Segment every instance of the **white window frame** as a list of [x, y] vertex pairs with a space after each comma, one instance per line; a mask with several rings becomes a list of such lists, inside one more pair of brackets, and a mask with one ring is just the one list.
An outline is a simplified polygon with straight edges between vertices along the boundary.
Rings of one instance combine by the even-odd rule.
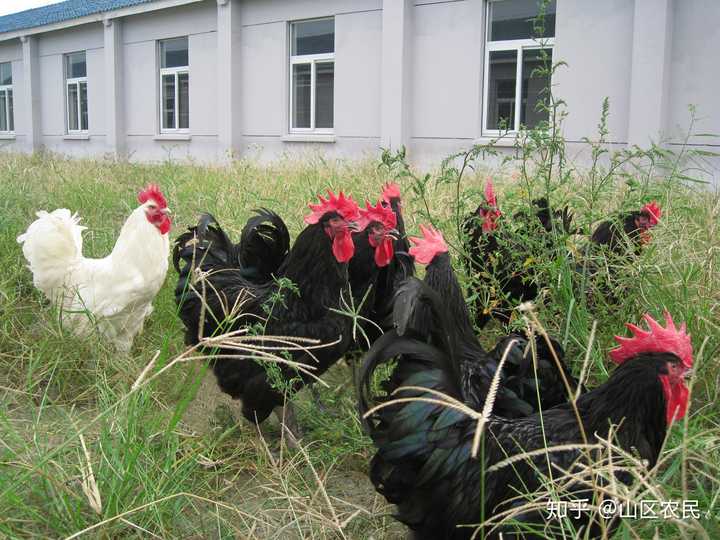
[[[156, 50], [157, 64], [159, 68], [157, 101], [158, 105], [158, 130], [160, 134], [190, 134], [190, 112], [188, 109], [188, 128], [179, 128], [179, 91], [180, 87], [179, 80], [180, 75], [187, 74], [189, 83], [189, 65], [166, 68], [162, 68], [162, 42], [171, 40], [176, 38], [157, 40]], [[167, 127], [163, 127], [164, 121], [164, 116], [163, 109], [164, 105], [163, 94], [163, 78], [168, 75], [174, 75], [174, 109], [173, 122], [175, 127], [171, 128]], [[189, 38], [188, 40], [188, 63], [189, 61]], [[189, 99], [189, 87], [188, 89], [188, 101]], [[186, 36], [177, 36], [180, 37], [188, 37]]]
[[[528, 39], [490, 41], [491, 31], [491, 4], [505, 0], [488, 0], [486, 7], [485, 50], [484, 59], [482, 123], [481, 131], [484, 136], [496, 137], [505, 133], [514, 134], [519, 133], [522, 104], [522, 71], [524, 51], [545, 49], [554, 50], [555, 37]], [[487, 129], [487, 125], [489, 102], [489, 82], [490, 54], [494, 51], [516, 51], [516, 80], [514, 101], [515, 105], [513, 124], [506, 132], [496, 129]]]
[[[8, 130], [0, 130], [0, 133], [7, 135], [12, 135], [15, 133], [14, 110], [14, 100], [15, 96], [13, 88], [13, 84], [12, 83], [8, 85], [0, 85], [0, 94], [5, 94], [5, 111], [6, 117], [8, 124]], [[8, 92], [12, 92], [13, 96], [13, 108], [12, 117], [11, 114], [8, 96]], [[12, 124], [13, 129], [9, 129], [11, 124]], [[10, 62], [11, 69], [12, 71], [12, 65]]]
[[[290, 47], [289, 52], [289, 56], [290, 60], [288, 80], [289, 85], [288, 114], [288, 125], [289, 133], [312, 134], [334, 134], [335, 115], [333, 110], [333, 128], [315, 128], [316, 94], [316, 72], [318, 63], [333, 62], [333, 74], [335, 67], [335, 52], [309, 55], [294, 55], [290, 54], [292, 50], [293, 30], [293, 25], [316, 20], [334, 20], [334, 17], [323, 17], [318, 19], [312, 19], [292, 21], [289, 26], [289, 43]], [[293, 85], [293, 70], [295, 65], [302, 65], [307, 64], [311, 65], [310, 100], [310, 128], [301, 128], [293, 127], [293, 110], [295, 95]], [[335, 102], [333, 97], [333, 107]]]
[[[179, 128], [179, 123], [179, 76], [187, 73], [189, 85], [189, 66], [180, 66], [182, 67], [165, 68], [161, 68], [159, 72], [159, 119], [160, 133], [189, 133], [190, 119], [188, 114], [188, 128]], [[163, 78], [168, 75], [174, 75], [174, 115], [173, 117], [175, 128], [163, 127], [164, 118], [163, 107]]]
[[[89, 95], [88, 76], [67, 78], [69, 57], [74, 53], [67, 53], [63, 59], [63, 68], [65, 73], [66, 121], [66, 130], [68, 134], [87, 134], [89, 131]], [[77, 123], [78, 129], [71, 129], [70, 114], [71, 109], [70, 104], [70, 86], [76, 86], [77, 96]], [[81, 83], [85, 83], [88, 103], [88, 127], [84, 129], [82, 127], [81, 95], [80, 89]], [[87, 55], [86, 51], [76, 51], [76, 53], [85, 53], [86, 69], [87, 74]]]

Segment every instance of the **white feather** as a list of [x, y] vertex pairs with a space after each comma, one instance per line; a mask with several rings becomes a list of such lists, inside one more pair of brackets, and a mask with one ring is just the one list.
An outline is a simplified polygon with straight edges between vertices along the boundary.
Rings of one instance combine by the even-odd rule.
[[82, 256], [82, 231], [86, 228], [79, 226], [80, 218], [64, 208], [51, 213], [38, 212], [38, 219], [16, 240], [23, 245], [23, 252], [32, 272], [35, 286], [62, 309], [63, 322], [77, 334], [82, 335], [95, 327], [120, 350], [129, 350], [135, 336], [142, 328], [145, 319], [152, 311], [152, 302], [164, 281], [168, 268], [169, 239], [167, 234], [161, 235], [158, 229], [147, 221], [144, 205], [134, 210], [123, 226], [112, 253], [103, 259], [90, 259]]

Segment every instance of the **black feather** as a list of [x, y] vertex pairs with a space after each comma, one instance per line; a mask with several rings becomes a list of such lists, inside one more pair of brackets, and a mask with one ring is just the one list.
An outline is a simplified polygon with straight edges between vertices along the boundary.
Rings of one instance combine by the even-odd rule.
[[[272, 261], [266, 265], [257, 259], [250, 277], [240, 263], [233, 245], [213, 218], [201, 218], [201, 222], [178, 240], [173, 257], [183, 262], [176, 291], [179, 315], [186, 327], [186, 344], [197, 344], [200, 336], [210, 336], [244, 328], [270, 335], [317, 339], [322, 344], [335, 344], [315, 350], [314, 358], [308, 352], [294, 350], [286, 352], [292, 360], [315, 368], [314, 374], [320, 375], [342, 356], [350, 344], [350, 319], [331, 310], [339, 307], [340, 294], [347, 291], [347, 265], [338, 263], [331, 251], [332, 240], [325, 231], [325, 221], [338, 214], [328, 212], [319, 222], [304, 229], [279, 267], [270, 272], [294, 284], [295, 289], [281, 286], [273, 278], [259, 284], [256, 280], [276, 264], [281, 253], [284, 234], [278, 233], [279, 249], [271, 248]], [[263, 364], [259, 362], [225, 357], [237, 355], [233, 349], [214, 351], [213, 368], [220, 388], [234, 398], [243, 399], [243, 415], [251, 421], [263, 421], [272, 410], [283, 402], [283, 392], [274, 386]], [[267, 219], [274, 220], [268, 213], [262, 213], [247, 228], [245, 238], [252, 248], [245, 253], [259, 256], [258, 246], [267, 240], [260, 232]], [[278, 370], [291, 393], [311, 381], [311, 377], [283, 364]]]
[[290, 238], [288, 230], [283, 220], [275, 213], [265, 208], [253, 210], [257, 215], [250, 218], [243, 229], [241, 235], [238, 258], [241, 267], [251, 271], [255, 281], [261, 283], [271, 280], [273, 275], [277, 272], [288, 255], [290, 248]]
[[[517, 508], [526, 501], [515, 496], [519, 493], [532, 493], [541, 488], [547, 476], [556, 471], [555, 466], [567, 471], [585, 456], [578, 450], [563, 451], [516, 462], [513, 466], [486, 473], [487, 467], [518, 453], [556, 445], [581, 443], [582, 439], [573, 408], [566, 402], [537, 414], [511, 419], [492, 414], [481, 440], [481, 460], [472, 458], [471, 449], [477, 423], [475, 419], [442, 403], [438, 391], [479, 411], [481, 404], [469, 398], [456, 372], [465, 362], [455, 355], [463, 348], [445, 348], [446, 344], [452, 345], [454, 324], [451, 317], [419, 281], [400, 288], [399, 295], [414, 293], [428, 301], [436, 323], [444, 328], [434, 333], [452, 337], [430, 343], [418, 336], [399, 335], [397, 331], [388, 332], [376, 342], [365, 357], [358, 385], [360, 416], [377, 449], [370, 465], [370, 478], [378, 492], [397, 507], [396, 517], [411, 529], [416, 539], [469, 539], [477, 532], [472, 525], [508, 509]], [[596, 390], [582, 394], [577, 402], [585, 433], [606, 437], [611, 423], [618, 425], [617, 441], [623, 449], [635, 451], [652, 465], [656, 462], [666, 430], [664, 393], [657, 375], [667, 373], [666, 364], [680, 362], [674, 355], [653, 353], [630, 359], [613, 373], [609, 381]], [[397, 361], [388, 384], [382, 385], [387, 395], [373, 395], [374, 375], [379, 367]], [[519, 371], [527, 368], [526, 340], [520, 336], [507, 336], [518, 341], [508, 361]], [[524, 527], [545, 527], [547, 515], [545, 511], [527, 511], [514, 517]], [[585, 481], [567, 485], [560, 498], [567, 501], [591, 497]], [[483, 530], [484, 537], [532, 538], [509, 524], [493, 531]], [[589, 527], [588, 515], [584, 514], [572, 524], [578, 529]], [[599, 538], [601, 532], [596, 523], [587, 530], [589, 538]], [[631, 479], [627, 473], [619, 473], [617, 479], [628, 484]], [[422, 398], [414, 401], [391, 402], [398, 398]], [[607, 524], [611, 533], [618, 524], [615, 520]], [[538, 355], [548, 355], [537, 342]], [[384, 406], [370, 413], [370, 408], [377, 404]], [[409, 311], [402, 306], [400, 314]]]

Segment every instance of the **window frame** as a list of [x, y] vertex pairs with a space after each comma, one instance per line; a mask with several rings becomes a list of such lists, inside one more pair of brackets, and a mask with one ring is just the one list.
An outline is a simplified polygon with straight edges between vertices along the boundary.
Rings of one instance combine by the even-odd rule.
[[[15, 135], [14, 110], [14, 90], [12, 78], [12, 62], [2, 62], [6, 63], [10, 66], [11, 74], [11, 80], [10, 84], [4, 85], [0, 85], [0, 94], [4, 94], [5, 98], [5, 113], [8, 129], [4, 130], [0, 130], [0, 134], [7, 135]], [[13, 106], [11, 110], [10, 106], [10, 101], [9, 96], [12, 95]]]
[[[288, 77], [288, 134], [304, 134], [333, 135], [335, 132], [334, 89], [333, 85], [333, 128], [316, 128], [316, 82], [317, 64], [333, 62], [333, 78], [335, 74], [336, 52], [304, 55], [292, 55], [293, 37], [293, 26], [302, 23], [325, 20], [333, 20], [333, 27], [335, 22], [334, 16], [305, 19], [290, 22], [288, 26], [288, 56], [289, 60]], [[310, 96], [310, 128], [293, 127], [293, 111], [295, 96], [293, 85], [293, 70], [295, 65], [307, 65], [311, 65]], [[335, 43], [335, 30], [333, 30], [333, 40]]]
[[[70, 53], [66, 53], [63, 58], [63, 67], [65, 78], [65, 101], [66, 113], [65, 117], [66, 123], [66, 133], [70, 135], [85, 135], [89, 133], [89, 90], [87, 72], [87, 51], [75, 51]], [[81, 52], [85, 54], [86, 70], [86, 75], [83, 77], [68, 77], [68, 65], [69, 59], [72, 54], [76, 54]], [[78, 129], [71, 129], [70, 114], [71, 109], [70, 104], [70, 86], [76, 86], [77, 98], [77, 123]], [[87, 127], [83, 130], [82, 125], [81, 92], [81, 84], [85, 84], [85, 89], [88, 108], [87, 121]]]
[[[554, 50], [556, 37], [490, 41], [491, 31], [491, 4], [506, 0], [486, 0], [485, 25], [483, 81], [483, 100], [481, 124], [481, 132], [483, 136], [497, 137], [506, 134], [517, 134], [520, 130], [520, 121], [522, 105], [522, 79], [523, 59], [525, 51], [546, 49]], [[497, 51], [516, 51], [516, 75], [514, 103], [515, 107], [512, 127], [506, 130], [492, 129], [487, 128], [487, 122], [489, 114], [489, 85], [490, 53]], [[552, 85], [552, 78], [549, 84]]]
[[[190, 134], [190, 112], [188, 103], [188, 128], [183, 128], [179, 127], [180, 118], [179, 101], [180, 86], [179, 81], [180, 75], [188, 75], [188, 102], [190, 90], [189, 85], [190, 73], [189, 66], [189, 36], [178, 36], [175, 38], [170, 38], [157, 40], [156, 45], [158, 73], [158, 125], [160, 134]], [[188, 42], [188, 65], [165, 68], [162, 67], [162, 42], [185, 37]], [[163, 81], [164, 77], [170, 75], [174, 75], [174, 111], [173, 118], [175, 127], [164, 127], [163, 101]]]

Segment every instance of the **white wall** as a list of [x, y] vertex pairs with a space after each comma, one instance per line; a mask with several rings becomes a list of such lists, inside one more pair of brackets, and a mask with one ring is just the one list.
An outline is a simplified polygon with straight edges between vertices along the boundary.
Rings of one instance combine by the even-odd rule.
[[[105, 78], [103, 54], [103, 29], [101, 24], [89, 24], [73, 28], [39, 35], [38, 45], [40, 72], [40, 131], [42, 144], [49, 150], [78, 157], [87, 157], [104, 154], [105, 148], [105, 97], [104, 82]], [[66, 138], [66, 101], [64, 63], [64, 55], [75, 51], [86, 51], [88, 87], [88, 121], [90, 138], [86, 140], [70, 140]]]
[[697, 105], [697, 114], [701, 119], [696, 128], [701, 132], [714, 132], [717, 136], [713, 138], [694, 138], [691, 142], [699, 144], [720, 144], [720, 3], [715, 0], [694, 0], [675, 3], [671, 63], [669, 111], [666, 125], [667, 133], [677, 143], [683, 139], [689, 128], [690, 116], [688, 105]]
[[240, 120], [243, 126], [243, 136], [252, 138], [273, 137], [278, 138], [283, 134], [286, 115], [286, 88], [287, 56], [285, 47], [287, 28], [285, 22], [272, 22], [264, 24], [241, 27], [240, 39], [242, 51], [240, 61], [240, 80], [242, 87]]
[[[167, 159], [194, 160], [212, 162], [222, 158], [217, 142], [218, 133], [217, 118], [217, 5], [213, 0], [200, 3], [132, 16], [124, 19], [122, 32], [123, 54], [123, 93], [125, 98], [124, 115], [127, 137], [127, 151], [130, 159], [140, 161], [155, 161]], [[190, 83], [190, 126], [191, 140], [156, 140], [159, 129], [158, 94], [159, 68], [157, 54], [157, 40], [188, 35]]]
[[[412, 161], [432, 167], [448, 154], [468, 147], [481, 137], [482, 83], [486, 0], [231, 0], [232, 15], [222, 19], [224, 42], [234, 45], [233, 56], [218, 51], [218, 10], [228, 10], [212, 0], [202, 2], [124, 17], [121, 31], [122, 65], [119, 88], [125, 144], [131, 159], [146, 161], [174, 159], [214, 162], [225, 160], [228, 145], [242, 156], [270, 160], [286, 155], [316, 155], [359, 158], [378, 155], [382, 129], [383, 2], [403, 2], [407, 35], [403, 76], [404, 113], [403, 134]], [[638, 71], [633, 69], [633, 56], [642, 57], [632, 39], [652, 29], [637, 19], [639, 0], [558, 0], [554, 60], [569, 64], [557, 70], [553, 82], [556, 94], [568, 103], [564, 131], [569, 142], [595, 136], [603, 98], [610, 98], [609, 140], [619, 145], [645, 137], [637, 106], [630, 110], [631, 101], [654, 89], [638, 86]], [[38, 35], [41, 142], [51, 150], [78, 156], [104, 154], [107, 122], [103, 23], [99, 22]], [[670, 15], [667, 62], [669, 78], [659, 125], [677, 143], [689, 126], [688, 104], [698, 105], [699, 132], [720, 132], [720, 117], [716, 51], [720, 50], [720, 3], [715, 0], [675, 0]], [[288, 140], [288, 31], [290, 21], [335, 16], [335, 125], [333, 142], [299, 142]], [[190, 140], [159, 139], [157, 40], [180, 36], [189, 37], [190, 89]], [[65, 139], [65, 98], [62, 55], [78, 50], [87, 50], [90, 124], [90, 140]], [[0, 43], [0, 61], [13, 61], [16, 139], [2, 148], [23, 149], [28, 133], [22, 48], [18, 39]], [[717, 149], [720, 137], [690, 140], [702, 148]], [[219, 81], [232, 81], [232, 93], [219, 91]], [[220, 120], [230, 106], [232, 123], [222, 123], [222, 138]], [[233, 62], [230, 77], [218, 77], [228, 62]], [[578, 156], [584, 147], [577, 143]]]
[[382, 10], [383, 0], [278, 0], [274, 1], [260, 0], [242, 0], [242, 14], [243, 24], [249, 26], [268, 23], [275, 21], [289, 21], [343, 14], [356, 13], [365, 11]]
[[453, 139], [473, 139], [479, 135], [480, 76], [482, 64], [481, 51], [478, 40], [478, 27], [482, 23], [476, 19], [479, 14], [471, 1], [417, 4], [411, 16], [412, 20], [410, 134], [412, 138]]
[[633, 2], [626, 0], [558, 0], [556, 20], [556, 45], [553, 59], [567, 62], [568, 66], [559, 68], [553, 82], [556, 86], [556, 94], [567, 102], [568, 116], [564, 125], [564, 135], [570, 140], [579, 141], [582, 137], [595, 137], [603, 99], [608, 96], [610, 105], [609, 140], [616, 142], [627, 142], [633, 27]]
[[27, 132], [27, 128], [25, 114], [24, 81], [24, 77], [22, 55], [22, 47], [19, 40], [15, 40], [7, 42], [0, 42], [0, 62], [12, 62], [14, 112], [15, 140], [8, 139], [4, 140], [0, 140], [0, 149], [9, 150], [20, 150], [24, 148]]
[[[268, 3], [264, 0], [247, 0], [241, 4], [240, 20], [241, 66], [241, 118], [243, 138], [242, 152], [262, 160], [274, 159], [280, 155], [300, 156], [319, 153], [334, 157], [359, 157], [378, 154], [380, 133], [380, 81], [382, 26], [382, 0], [289, 0]], [[283, 137], [288, 134], [289, 71], [288, 52], [288, 29], [292, 21], [327, 16], [335, 16], [335, 103], [334, 122], [335, 142], [312, 143], [283, 141]]]
[[[696, 108], [696, 122], [692, 129], [693, 134], [712, 134], [711, 138], [691, 136], [688, 141], [691, 149], [720, 152], [720, 3], [715, 0], [675, 1], [670, 68], [670, 76], [667, 119], [665, 123], [666, 135], [671, 142], [670, 147], [677, 150], [683, 145], [687, 134], [691, 132], [691, 114], [688, 108], [693, 104]], [[693, 157], [692, 166], [704, 169], [707, 179], [717, 185], [720, 181], [720, 159], [706, 156]]]
[[380, 84], [382, 25], [382, 16], [380, 10], [344, 14], [336, 17], [335, 113], [335, 132], [340, 137], [380, 138]]

